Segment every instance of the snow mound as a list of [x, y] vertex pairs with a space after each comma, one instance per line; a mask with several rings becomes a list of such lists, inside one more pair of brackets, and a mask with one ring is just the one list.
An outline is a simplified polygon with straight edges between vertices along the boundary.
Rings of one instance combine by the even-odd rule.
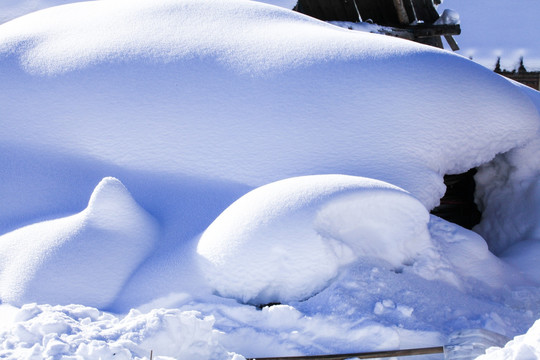
[[362, 257], [378, 258], [387, 261], [390, 266], [397, 267], [413, 260], [416, 255], [432, 245], [427, 226], [429, 214], [420, 202], [406, 192], [392, 185], [371, 179], [341, 175], [320, 175], [287, 179], [260, 187], [245, 195], [230, 206], [215, 220], [201, 236], [196, 250], [201, 257], [201, 267], [212, 287], [222, 296], [234, 298], [242, 302], [260, 304], [306, 299], [325, 287], [337, 276], [340, 267]]
[[157, 223], [135, 201], [120, 181], [114, 178], [105, 178], [96, 187], [85, 210], [72, 216], [38, 223], [21, 228], [0, 237], [0, 297], [2, 301], [17, 304], [32, 302], [44, 302], [54, 304], [83, 303], [87, 305], [103, 308], [112, 302], [128, 277], [153, 248], [158, 234]]
[[[230, 181], [256, 187], [284, 178], [313, 174], [339, 173], [380, 179], [406, 189], [429, 208], [435, 207], [444, 193], [443, 174], [462, 172], [491, 160], [497, 154], [527, 143], [538, 127], [538, 112], [519, 89], [490, 71], [457, 55], [402, 39], [343, 29], [286, 9], [252, 1], [184, 0], [112, 0], [82, 2], [51, 8], [23, 16], [0, 26], [0, 77], [0, 105], [4, 130], [0, 134], [0, 143], [10, 143], [15, 139], [25, 139], [21, 144], [103, 160], [123, 168]], [[444, 101], [437, 100], [437, 94], [444, 94]], [[27, 89], [33, 89], [35, 96], [29, 96]]]
[[125, 317], [119, 318], [111, 314], [101, 312], [94, 308], [77, 305], [59, 306], [28, 304], [20, 308], [0, 306], [1, 313], [8, 315], [0, 331], [0, 357], [4, 358], [31, 359], [57, 359], [72, 356], [77, 359], [98, 360], [109, 360], [148, 359], [152, 350], [154, 359], [202, 360], [211, 359], [217, 360], [234, 359], [240, 360], [244, 357], [228, 353], [217, 343], [218, 332], [213, 328], [214, 320], [211, 316], [202, 316], [198, 311], [187, 311], [159, 309], [144, 313], [134, 310], [130, 311]]
[[508, 342], [503, 348], [494, 347], [487, 349], [486, 354], [482, 355], [476, 359], [478, 360], [527, 360], [540, 359], [540, 320], [537, 320], [532, 327], [528, 330], [526, 334], [515, 337], [512, 341]]

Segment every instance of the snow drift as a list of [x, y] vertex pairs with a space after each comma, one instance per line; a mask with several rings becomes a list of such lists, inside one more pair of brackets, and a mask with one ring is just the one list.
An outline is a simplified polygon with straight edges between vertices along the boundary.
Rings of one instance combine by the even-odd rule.
[[375, 180], [341, 175], [323, 175], [288, 179], [258, 188], [235, 202], [218, 217], [201, 236], [197, 249], [203, 260], [201, 266], [209, 282], [220, 295], [235, 298], [243, 302], [261, 304], [277, 302], [281, 303], [308, 298], [328, 285], [329, 281], [336, 277], [340, 267], [363, 257], [372, 257], [388, 262], [389, 267], [401, 267], [406, 262], [413, 263], [416, 256], [431, 246], [427, 224], [429, 220], [428, 212], [416, 199], [397, 187]]
[[[522, 239], [536, 243], [538, 204], [536, 197], [539, 116], [537, 92], [527, 91], [460, 56], [403, 40], [346, 30], [267, 4], [237, 0], [108, 0], [76, 3], [40, 11], [0, 25], [0, 118], [4, 129], [0, 134], [0, 232], [1, 302], [45, 301], [55, 303], [77, 302], [126, 314], [131, 307], [157, 308], [165, 306], [202, 314], [200, 339], [207, 340], [209, 332], [217, 336], [216, 355], [203, 346], [202, 356], [224, 357], [223, 349], [253, 356], [348, 352], [420, 345], [439, 345], [448, 332], [478, 326], [511, 336], [524, 331], [539, 317], [538, 288], [488, 251], [484, 238], [501, 252]], [[307, 249], [319, 260], [326, 247], [332, 251], [315, 277], [308, 259], [292, 280], [315, 280], [315, 286], [279, 293], [270, 288], [272, 279], [285, 286], [283, 273], [259, 282], [248, 272], [244, 282], [226, 277], [238, 270], [233, 261], [253, 254], [251, 246], [268, 249], [265, 236], [293, 255]], [[484, 209], [484, 221], [477, 229], [483, 237], [426, 214], [444, 193], [443, 174], [461, 172], [480, 165], [477, 197]], [[75, 356], [78, 349], [47, 341], [64, 328], [37, 326], [26, 339], [25, 319], [18, 319], [14, 327], [1, 333], [5, 353], [35, 347], [36, 354]], [[222, 245], [215, 229], [224, 229], [225, 244], [241, 244], [227, 255], [225, 270], [217, 275], [235, 289], [229, 294], [212, 281], [212, 268], [197, 267], [197, 239], [218, 248]], [[137, 204], [116, 180], [105, 180], [104, 197], [76, 215], [99, 179], [113, 175], [127, 185]], [[341, 174], [307, 194], [292, 178], [319, 174]], [[289, 304], [260, 311], [236, 301], [211, 294], [213, 289], [239, 300], [288, 300]], [[108, 343], [81, 344], [80, 356], [110, 356]], [[383, 251], [397, 242], [394, 226], [410, 237], [416, 228], [420, 237], [399, 250]], [[185, 321], [160, 322], [160, 316], [145, 318], [160, 324], [156, 344]], [[113, 347], [127, 356], [145, 356], [129, 342]], [[349, 176], [372, 178], [361, 185], [393, 184], [362, 191]], [[210, 261], [221, 266], [215, 251], [203, 244], [198, 249]], [[58, 286], [61, 263], [80, 279], [65, 277], [63, 287]], [[367, 227], [388, 211], [392, 214], [373, 232]], [[355, 210], [367, 203], [375, 210], [360, 218]], [[369, 231], [380, 243], [355, 241]], [[93, 309], [80, 322], [81, 328], [93, 323]], [[529, 212], [518, 212], [520, 199], [527, 199]], [[343, 181], [356, 189], [349, 194], [340, 193]], [[251, 222], [247, 228], [234, 228], [240, 217]], [[103, 292], [89, 292], [98, 281], [104, 283]], [[90, 333], [78, 332], [83, 338], [95, 340], [92, 324]], [[236, 199], [258, 187], [247, 196], [220, 215]], [[279, 186], [283, 199], [267, 190]], [[412, 213], [392, 207], [394, 200]], [[186, 353], [200, 345], [195, 338]], [[19, 265], [33, 272], [18, 274]], [[242, 204], [246, 201], [254, 209], [252, 214]], [[206, 319], [214, 315], [213, 331]], [[108, 318], [106, 328], [119, 318]], [[342, 225], [352, 225], [346, 234]], [[63, 313], [69, 305], [56, 308]]]
[[[487, 70], [457, 55], [403, 40], [342, 29], [281, 8], [250, 1], [187, 0], [183, 1], [110, 0], [78, 3], [46, 9], [0, 25], [0, 77], [0, 116], [4, 127], [0, 139], [5, 154], [0, 163], [6, 170], [0, 190], [0, 233], [4, 233], [29, 224], [69, 213], [83, 202], [82, 190], [90, 187], [93, 179], [113, 175], [121, 178], [164, 227], [154, 259], [142, 266], [126, 285], [120, 308], [137, 305], [188, 286], [175, 273], [190, 274], [189, 265], [182, 268], [173, 258], [185, 257], [191, 243], [232, 201], [253, 188], [294, 176], [334, 173], [361, 176], [388, 182], [406, 190], [430, 210], [445, 192], [442, 176], [447, 173], [458, 173], [490, 161], [495, 156], [524, 144], [534, 137], [539, 124], [538, 111], [523, 91]], [[156, 280], [152, 291], [140, 291], [139, 284]], [[50, 162], [56, 171], [45, 167]]]
[[17, 304], [32, 302], [59, 304], [82, 303], [103, 308], [109, 305], [115, 298], [127, 279], [153, 248], [158, 235], [157, 224], [144, 210], [140, 208], [122, 184], [115, 178], [105, 178], [97, 186], [91, 197], [87, 208], [78, 214], [63, 218], [30, 225], [4, 235], [0, 237], [0, 296], [2, 301]]
[[[316, 173], [342, 173], [384, 180], [410, 192], [431, 209], [445, 192], [441, 175], [463, 171], [489, 161], [497, 154], [527, 142], [538, 128], [538, 112], [520, 90], [476, 64], [456, 55], [398, 39], [338, 28], [281, 8], [249, 1], [143, 1], [113, 0], [77, 3], [44, 10], [4, 23], [0, 32], [1, 75], [3, 79], [1, 113], [6, 130], [0, 140], [25, 139], [45, 148], [81, 154], [133, 169], [216, 178], [258, 186], [283, 178]], [[36, 96], [18, 90], [32, 88]], [[446, 94], [439, 102], [436, 94]]]

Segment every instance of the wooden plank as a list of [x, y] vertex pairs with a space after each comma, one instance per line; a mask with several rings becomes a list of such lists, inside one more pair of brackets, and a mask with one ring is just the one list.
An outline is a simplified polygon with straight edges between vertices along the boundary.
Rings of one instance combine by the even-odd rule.
[[453, 51], [457, 51], [460, 49], [457, 43], [454, 38], [450, 35], [444, 35], [445, 38], [450, 47]]
[[354, 0], [298, 0], [297, 4], [294, 9], [294, 10], [305, 14], [324, 21], [341, 21], [360, 22], [360, 17], [355, 4]]
[[405, 25], [411, 24], [408, 16], [404, 5], [403, 0], [393, 0], [394, 6], [396, 10], [400, 24]]
[[245, 360], [342, 360], [354, 358], [361, 359], [368, 359], [392, 357], [433, 354], [444, 353], [444, 346], [437, 346], [439, 347], [434, 347], [410, 349], [399, 350], [381, 351], [374, 352], [352, 353], [346, 354], [324, 355], [304, 356], [282, 357], [249, 358]]

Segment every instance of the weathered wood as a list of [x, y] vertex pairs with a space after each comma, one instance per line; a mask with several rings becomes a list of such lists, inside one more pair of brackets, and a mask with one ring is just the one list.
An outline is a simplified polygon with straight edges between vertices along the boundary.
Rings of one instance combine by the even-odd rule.
[[392, 357], [433, 354], [444, 353], [444, 346], [439, 346], [437, 347], [420, 348], [412, 349], [396, 350], [372, 352], [354, 353], [345, 354], [325, 355], [305, 356], [283, 357], [249, 358], [245, 360], [342, 360], [354, 358], [361, 359], [368, 359]]
[[360, 21], [360, 16], [354, 0], [299, 0], [293, 10], [297, 11], [324, 21], [343, 21], [356, 22]]
[[393, 0], [394, 4], [394, 6], [396, 10], [400, 24], [405, 25], [411, 24], [406, 10], [404, 5], [403, 0]]
[[450, 35], [444, 35], [445, 38], [450, 47], [453, 51], [457, 51], [460, 50], [460, 49], [457, 43], [454, 38]]
[[460, 35], [461, 31], [460, 25], [432, 25], [420, 24], [413, 26], [405, 27], [404, 29], [413, 33], [415, 37], [420, 38], [425, 37], [429, 37], [451, 35]]

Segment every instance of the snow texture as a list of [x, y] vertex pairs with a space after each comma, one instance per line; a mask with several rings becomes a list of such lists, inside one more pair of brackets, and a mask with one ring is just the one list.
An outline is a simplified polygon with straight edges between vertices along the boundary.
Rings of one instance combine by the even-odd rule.
[[513, 360], [536, 359], [540, 359], [540, 321], [536, 321], [534, 325], [528, 330], [526, 334], [516, 337], [505, 345], [504, 348], [500, 348], [494, 347], [487, 350], [486, 354], [476, 358], [479, 360]]
[[[5, 58], [1, 70], [4, 81], [1, 105], [5, 128], [0, 140], [25, 139], [38, 147], [88, 156], [128, 168], [232, 181], [255, 187], [283, 178], [318, 173], [342, 173], [380, 179], [409, 191], [428, 208], [435, 206], [444, 192], [442, 174], [457, 173], [482, 164], [530, 139], [538, 128], [538, 112], [523, 93], [501, 78], [461, 57], [407, 41], [338, 28], [281, 8], [249, 1], [172, 1], [111, 0], [70, 4], [34, 13], [4, 24], [0, 32], [0, 52]], [[34, 89], [36, 97], [16, 89]], [[437, 101], [437, 94], [444, 94], [444, 101]]]
[[[538, 243], [540, 239], [540, 225], [537, 221], [540, 217], [540, 164], [537, 159], [540, 152], [540, 133], [537, 133], [535, 139], [506, 153], [498, 155], [493, 161], [481, 167], [475, 178], [478, 186], [477, 201], [482, 209], [484, 219], [475, 229], [487, 240], [492, 250], [497, 254], [501, 254], [512, 245], [522, 241], [527, 241], [519, 245], [522, 250], [527, 244]], [[538, 92], [523, 86], [519, 86], [530, 98], [540, 113], [540, 97]], [[522, 261], [515, 259], [513, 263], [518, 264]], [[529, 271], [536, 272], [535, 267], [531, 267]], [[532, 276], [539, 282], [539, 276]], [[530, 245], [529, 247], [532, 252], [536, 252]], [[524, 267], [530, 262], [523, 262]]]
[[91, 197], [87, 208], [79, 213], [71, 216], [30, 225], [4, 235], [0, 237], [0, 295], [2, 301], [17, 304], [32, 302], [59, 304], [84, 303], [90, 306], [105, 308], [113, 301], [128, 278], [154, 247], [158, 234], [156, 223], [134, 200], [122, 184], [115, 178], [105, 178], [98, 184]]
[[203, 360], [207, 359], [226, 360], [240, 360], [244, 357], [228, 353], [217, 344], [218, 332], [213, 329], [214, 318], [206, 317], [195, 311], [186, 311], [158, 309], [144, 314], [135, 310], [130, 311], [126, 316], [120, 319], [113, 315], [101, 312], [94, 308], [77, 305], [59, 306], [28, 304], [20, 308], [0, 306], [0, 313], [4, 316], [0, 336], [0, 357], [15, 359], [51, 359], [62, 358], [111, 360], [148, 359], [152, 350], [153, 359], [162, 360], [174, 358], [181, 360]]
[[388, 262], [391, 267], [399, 267], [406, 263], [412, 263], [417, 255], [432, 245], [427, 226], [430, 216], [421, 203], [404, 191], [392, 185], [369, 179], [340, 175], [321, 175], [287, 179], [261, 187], [245, 195], [230, 206], [205, 230], [198, 243], [197, 252], [202, 258], [201, 265], [209, 282], [220, 295], [234, 298], [242, 302], [260, 304], [307, 299], [327, 286], [329, 281], [336, 277], [341, 267], [363, 257], [371, 257]]

